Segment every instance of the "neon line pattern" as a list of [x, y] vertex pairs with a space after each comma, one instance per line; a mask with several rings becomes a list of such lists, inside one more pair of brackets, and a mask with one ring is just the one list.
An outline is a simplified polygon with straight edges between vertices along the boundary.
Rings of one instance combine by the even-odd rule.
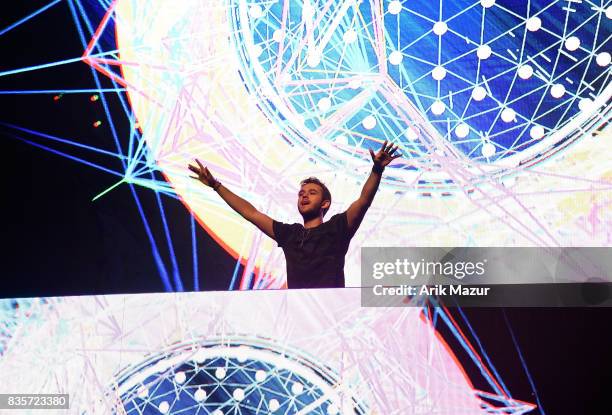
[[[31, 302], [31, 323], [18, 319], [0, 354], [0, 376], [7, 393], [23, 390], [70, 393], [72, 414], [212, 414], [216, 415], [279, 414], [489, 414], [504, 413], [514, 415], [533, 412], [536, 405], [513, 398], [496, 371], [475, 348], [448, 311], [440, 307], [422, 309], [417, 307], [361, 308], [359, 290], [337, 290], [264, 291], [63, 297]], [[1, 321], [10, 321], [11, 309], [17, 316], [29, 305], [27, 300], [0, 300]], [[474, 372], [484, 390], [475, 389], [456, 359], [460, 354], [475, 367]], [[437, 333], [443, 328], [460, 343], [452, 352]], [[253, 304], [257, 304], [258, 313], [253, 313]]]
[[[284, 257], [275, 244], [235, 214], [211, 192], [189, 179], [185, 165], [199, 156], [223, 182], [277, 220], [298, 222], [294, 191], [302, 178], [316, 174], [328, 184], [335, 198], [329, 215], [345, 209], [356, 198], [369, 169], [368, 150], [387, 138], [400, 146], [405, 156], [387, 170], [379, 194], [349, 249], [346, 270], [348, 286], [359, 285], [359, 247], [368, 245], [425, 246], [611, 246], [612, 238], [611, 196], [612, 178], [606, 141], [610, 134], [610, 1], [589, 2], [545, 1], [514, 2], [493, 0], [448, 2], [350, 1], [229, 1], [212, 4], [189, 0], [171, 6], [161, 1], [54, 2], [7, 27], [35, 23], [49, 7], [63, 7], [73, 18], [84, 54], [0, 73], [2, 77], [87, 62], [96, 88], [5, 90], [1, 94], [56, 94], [95, 94], [106, 115], [97, 127], [108, 131], [109, 141], [100, 146], [82, 138], [66, 138], [25, 126], [3, 124], [13, 137], [118, 177], [113, 187], [92, 190], [94, 200], [121, 186], [129, 186], [139, 209], [161, 280], [168, 291], [181, 290], [187, 281], [215, 271], [177, 262], [171, 228], [164, 226], [161, 234], [153, 234], [150, 215], [143, 211], [138, 192], [149, 189], [156, 193], [159, 219], [165, 224], [164, 196], [183, 201], [194, 215], [191, 232], [200, 224], [238, 260], [229, 289], [279, 288], [284, 285]], [[108, 156], [108, 165], [87, 159], [87, 153]], [[110, 113], [109, 102], [118, 103], [122, 111]], [[128, 120], [130, 131], [120, 131], [118, 125]], [[197, 248], [192, 244], [192, 258], [197, 258]]]

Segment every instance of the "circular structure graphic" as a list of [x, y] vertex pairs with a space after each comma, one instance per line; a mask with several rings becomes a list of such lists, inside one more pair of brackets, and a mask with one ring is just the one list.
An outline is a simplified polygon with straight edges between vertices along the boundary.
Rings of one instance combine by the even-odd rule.
[[[316, 145], [312, 155], [336, 168], [345, 169], [351, 157], [367, 161], [367, 149], [376, 149], [385, 138], [400, 145], [405, 155], [404, 163], [396, 163], [390, 173], [410, 187], [410, 175], [401, 175], [401, 171], [416, 172], [411, 159], [430, 166], [436, 159], [432, 153], [447, 157], [454, 163], [478, 163], [471, 181], [480, 182], [478, 170], [499, 174], [532, 165], [550, 156], [580, 137], [593, 126], [601, 112], [608, 113], [612, 90], [609, 86], [609, 19], [601, 9], [584, 4], [568, 5], [560, 1], [507, 2], [503, 1], [385, 2], [348, 0], [339, 2], [309, 1], [252, 2], [235, 0], [231, 6], [234, 47], [239, 50], [243, 77], [251, 93], [258, 94], [260, 105], [270, 119], [282, 129], [284, 137], [297, 145]], [[453, 176], [441, 168], [449, 180]]]
[[117, 388], [109, 392], [114, 396], [118, 395], [126, 414], [195, 413], [220, 415], [225, 414], [287, 414], [302, 413], [328, 415], [341, 414], [361, 414], [366, 413], [361, 405], [350, 395], [350, 391], [343, 390], [336, 375], [296, 351], [280, 349], [278, 345], [263, 341], [233, 339], [229, 342], [213, 342], [209, 339], [203, 342], [185, 343], [157, 353], [142, 363], [124, 370], [117, 378]]
[[[564, 2], [532, 2], [517, 8], [501, 1], [465, 3], [440, 2], [437, 6], [391, 2], [259, 2], [231, 1], [215, 7], [193, 0], [170, 5], [144, 0], [116, 2], [113, 11], [122, 77], [108, 71], [108, 58], [86, 54], [86, 61], [126, 86], [142, 137], [137, 149], [146, 155], [147, 163], [162, 171], [177, 193], [213, 237], [246, 266], [242, 276], [233, 275], [231, 288], [278, 288], [284, 284], [285, 261], [276, 244], [230, 209], [217, 195], [190, 178], [186, 166], [197, 157], [228, 187], [274, 219], [290, 223], [300, 221], [296, 206], [298, 183], [306, 177], [316, 175], [330, 187], [334, 199], [329, 215], [345, 210], [356, 199], [371, 168], [368, 150], [387, 140], [399, 145], [404, 155], [387, 168], [375, 200], [348, 250], [345, 273], [348, 286], [359, 285], [359, 247], [364, 246], [553, 246], [593, 244], [593, 231], [572, 232], [589, 205], [606, 206], [605, 189], [587, 201], [584, 191], [593, 184], [607, 186], [605, 142], [585, 139], [602, 131], [609, 116], [609, 24], [605, 10], [582, 3], [567, 7]], [[160, 185], [142, 177], [142, 157], [128, 158], [124, 181], [156, 188]], [[598, 231], [598, 242], [610, 241], [609, 231]]]

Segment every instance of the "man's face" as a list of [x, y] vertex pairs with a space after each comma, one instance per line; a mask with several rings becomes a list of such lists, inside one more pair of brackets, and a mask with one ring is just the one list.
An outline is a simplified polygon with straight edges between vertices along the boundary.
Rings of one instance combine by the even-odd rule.
[[317, 216], [322, 208], [329, 208], [329, 201], [323, 201], [323, 195], [321, 187], [319, 185], [312, 183], [307, 183], [302, 186], [298, 194], [298, 210], [303, 217]]

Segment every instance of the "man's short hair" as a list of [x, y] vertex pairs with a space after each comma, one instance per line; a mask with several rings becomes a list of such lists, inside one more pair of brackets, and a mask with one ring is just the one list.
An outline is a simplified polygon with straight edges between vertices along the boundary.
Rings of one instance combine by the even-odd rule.
[[[317, 178], [312, 176], [305, 179], [300, 182], [300, 187], [306, 184], [315, 184], [321, 187], [323, 196], [322, 200], [329, 200], [331, 205], [332, 198], [329, 190], [326, 185]], [[328, 209], [324, 209], [323, 212], [323, 217], [327, 213]]]

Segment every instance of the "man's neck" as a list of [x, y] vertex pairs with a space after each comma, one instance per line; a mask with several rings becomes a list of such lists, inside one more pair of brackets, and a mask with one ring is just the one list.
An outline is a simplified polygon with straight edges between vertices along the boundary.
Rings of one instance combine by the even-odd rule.
[[316, 227], [322, 224], [323, 222], [322, 217], [320, 214], [319, 216], [308, 219], [304, 221], [304, 225], [302, 226], [307, 229]]

